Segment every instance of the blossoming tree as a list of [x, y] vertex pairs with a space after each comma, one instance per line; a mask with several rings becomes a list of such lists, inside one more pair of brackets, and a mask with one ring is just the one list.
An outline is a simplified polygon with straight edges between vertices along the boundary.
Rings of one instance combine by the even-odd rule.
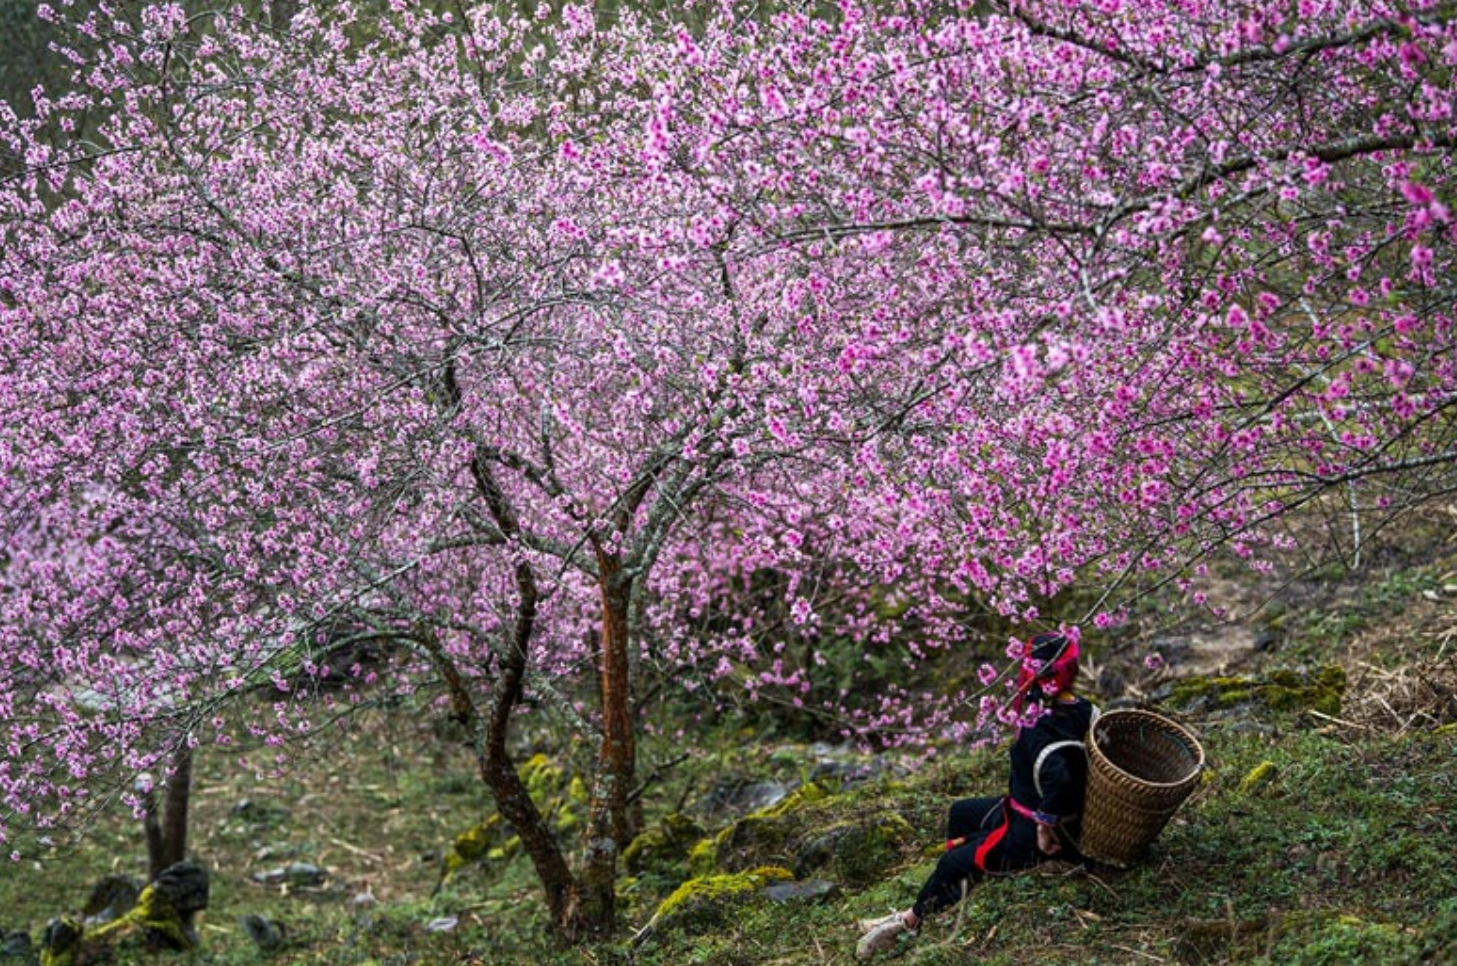
[[[746, 14], [728, 2], [654, 14], [543, 6], [530, 18], [475, 5], [303, 3], [285, 31], [228, 11], [192, 17], [179, 4], [97, 11], [76, 27], [77, 90], [48, 94], [0, 135], [24, 170], [0, 189], [0, 518], [3, 522], [0, 827], [65, 820], [126, 774], [151, 767], [180, 744], [230, 742], [224, 708], [263, 687], [276, 693], [252, 734], [273, 745], [311, 727], [317, 702], [302, 700], [341, 644], [384, 639], [397, 655], [380, 687], [439, 680], [501, 811], [518, 828], [564, 931], [611, 929], [616, 855], [632, 831], [638, 662], [744, 677], [749, 690], [809, 695], [819, 663], [809, 630], [833, 619], [868, 649], [889, 638], [880, 602], [891, 595], [919, 653], [961, 642], [958, 617], [972, 595], [1015, 620], [1106, 624], [1151, 584], [1188, 581], [1202, 558], [1224, 547], [1257, 559], [1289, 511], [1337, 494], [1352, 511], [1387, 514], [1453, 488], [1452, 106], [1457, 27], [1443, 4], [1118, 4], [850, 2], [812, 13], [787, 4]], [[515, 776], [509, 726], [530, 693], [599, 748], [585, 858], [575, 869]], [[964, 734], [963, 695], [881, 694], [869, 705], [850, 692], [816, 694], [859, 735], [890, 727], [927, 741]], [[691, 620], [731, 599], [734, 580], [766, 567], [789, 575], [784, 608], [810, 646], [793, 660], [780, 646], [790, 631], [743, 607], [703, 635]], [[1046, 600], [1078, 582], [1101, 590], [1089, 614], [1045, 614]], [[108, 112], [98, 138], [51, 146], [81, 110]], [[599, 697], [585, 710], [570, 699], [584, 669]]]

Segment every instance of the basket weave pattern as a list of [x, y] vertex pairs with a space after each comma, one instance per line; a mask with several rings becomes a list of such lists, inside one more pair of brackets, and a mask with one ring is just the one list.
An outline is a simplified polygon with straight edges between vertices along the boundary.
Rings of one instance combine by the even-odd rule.
[[1090, 765], [1087, 794], [1082, 823], [1081, 852], [1090, 858], [1116, 866], [1127, 866], [1156, 839], [1173, 814], [1197, 785], [1205, 760], [1203, 749], [1193, 734], [1178, 724], [1153, 712], [1139, 709], [1120, 709], [1101, 715], [1093, 726], [1087, 745]]

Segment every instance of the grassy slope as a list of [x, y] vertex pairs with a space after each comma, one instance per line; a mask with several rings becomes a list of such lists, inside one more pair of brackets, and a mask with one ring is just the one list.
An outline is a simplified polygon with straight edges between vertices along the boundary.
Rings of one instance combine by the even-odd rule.
[[[1336, 660], [1347, 668], [1353, 684], [1337, 716], [1273, 710], [1258, 702], [1237, 712], [1210, 710], [1188, 716], [1209, 753], [1208, 778], [1171, 824], [1147, 860], [1130, 870], [1089, 873], [1052, 867], [988, 884], [957, 912], [930, 924], [898, 961], [923, 966], [968, 962], [1061, 964], [1386, 963], [1429, 952], [1426, 962], [1452, 962], [1431, 950], [1457, 945], [1457, 863], [1451, 856], [1457, 821], [1457, 737], [1451, 724], [1457, 692], [1457, 568], [1450, 543], [1433, 564], [1392, 558], [1357, 580], [1330, 580], [1306, 588], [1299, 606], [1259, 617], [1280, 623], [1281, 645], [1252, 662], [1275, 667]], [[543, 935], [530, 867], [520, 858], [468, 873], [437, 892], [442, 858], [453, 837], [489, 812], [462, 752], [421, 724], [366, 716], [305, 774], [255, 787], [221, 754], [204, 755], [195, 806], [193, 846], [216, 870], [201, 952], [174, 961], [202, 963], [381, 963], [684, 964], [804, 966], [853, 962], [853, 920], [907, 904], [934, 861], [943, 805], [954, 795], [1000, 787], [1002, 753], [958, 756], [815, 804], [804, 820], [823, 824], [878, 812], [903, 816], [920, 839], [904, 845], [883, 877], [818, 904], [749, 903], [712, 927], [658, 930], [640, 944], [583, 950], [556, 949]], [[94, 879], [110, 871], [141, 873], [140, 829], [126, 816], [112, 816], [80, 843], [24, 844], [25, 861], [0, 867], [0, 929], [38, 930], [48, 918], [77, 909]], [[248, 876], [295, 859], [321, 864], [331, 872], [323, 887], [262, 886]], [[269, 957], [255, 950], [237, 924], [244, 913], [266, 914], [288, 927], [288, 946]], [[706, 783], [714, 771], [751, 767], [763, 753], [732, 742], [678, 776]], [[638, 926], [671, 883], [643, 881], [632, 914]], [[426, 923], [450, 915], [460, 922], [451, 933], [429, 933]], [[1266, 761], [1274, 765], [1254, 788], [1245, 779]], [[235, 815], [237, 803], [249, 798], [270, 806]], [[367, 890], [376, 903], [362, 910], [351, 899]]]

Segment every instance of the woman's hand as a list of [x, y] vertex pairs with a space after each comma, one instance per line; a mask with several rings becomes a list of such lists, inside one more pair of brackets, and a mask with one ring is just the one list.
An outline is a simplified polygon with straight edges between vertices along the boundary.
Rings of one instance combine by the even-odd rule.
[[1039, 825], [1037, 827], [1037, 847], [1043, 854], [1053, 855], [1060, 851], [1062, 847], [1055, 826]]

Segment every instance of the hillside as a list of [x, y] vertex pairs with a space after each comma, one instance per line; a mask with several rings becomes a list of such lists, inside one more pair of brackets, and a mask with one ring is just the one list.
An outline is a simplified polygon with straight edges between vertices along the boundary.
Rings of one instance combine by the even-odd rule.
[[[1370, 542], [1359, 572], [1326, 570], [1290, 583], [1273, 574], [1268, 585], [1236, 575], [1221, 593], [1232, 620], [1169, 611], [1104, 643], [1098, 670], [1105, 704], [1151, 704], [1195, 729], [1209, 757], [1205, 779], [1143, 861], [1126, 870], [1055, 865], [988, 884], [956, 913], [929, 924], [898, 960], [911, 964], [1300, 964], [1457, 962], [1457, 866], [1452, 861], [1457, 764], [1457, 556], [1452, 509], [1437, 507], [1386, 540]], [[706, 753], [664, 771], [646, 827], [622, 890], [631, 926], [613, 946], [561, 949], [545, 936], [530, 867], [496, 826], [459, 742], [420, 717], [380, 711], [358, 715], [276, 783], [254, 785], [220, 753], [202, 756], [193, 814], [192, 849], [213, 871], [200, 952], [166, 958], [176, 963], [477, 963], [803, 966], [854, 962], [854, 921], [907, 904], [937, 856], [944, 806], [955, 795], [1000, 789], [1003, 753], [942, 754], [918, 765], [802, 743], [741, 723], [718, 721]], [[19, 963], [23, 932], [34, 945], [52, 917], [78, 913], [92, 884], [107, 873], [141, 874], [142, 831], [129, 816], [107, 813], [82, 838], [19, 842], [22, 860], [0, 869], [0, 930]], [[577, 805], [568, 778], [548, 754], [531, 763], [534, 788], [556, 807], [567, 835]], [[275, 924], [277, 948], [262, 952], [240, 924], [250, 914]], [[762, 888], [792, 874], [826, 893], [776, 899]], [[156, 962], [156, 955], [124, 944], [118, 962]], [[1154, 649], [1169, 665], [1151, 673], [1137, 659]], [[647, 761], [671, 761], [669, 747], [648, 740]], [[702, 876], [662, 910], [658, 903], [695, 876]]]

